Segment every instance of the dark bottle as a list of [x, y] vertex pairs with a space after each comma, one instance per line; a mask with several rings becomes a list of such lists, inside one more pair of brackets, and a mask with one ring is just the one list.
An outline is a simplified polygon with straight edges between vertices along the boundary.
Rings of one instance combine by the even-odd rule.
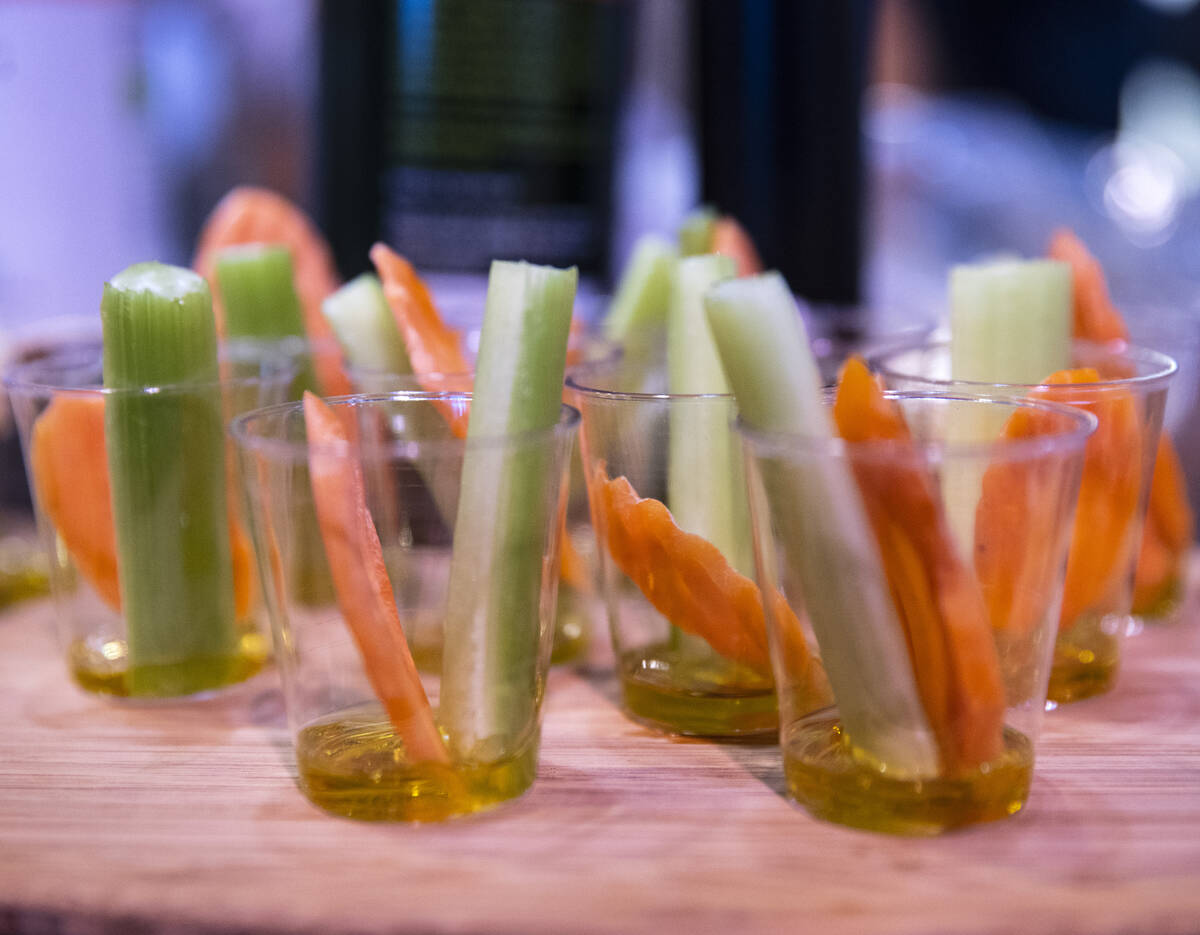
[[700, 0], [697, 19], [698, 99], [703, 200], [739, 218], [753, 237], [767, 266], [780, 269], [795, 292], [811, 302], [847, 305], [859, 302], [862, 241], [863, 178], [860, 116], [874, 3], [869, 0]]
[[320, 162], [318, 192], [321, 219], [344, 275], [367, 268], [367, 248], [376, 239], [385, 239], [423, 270], [484, 271], [492, 258], [520, 258], [601, 273], [607, 262], [613, 132], [624, 53], [625, 4], [566, 0], [326, 0], [321, 4]]

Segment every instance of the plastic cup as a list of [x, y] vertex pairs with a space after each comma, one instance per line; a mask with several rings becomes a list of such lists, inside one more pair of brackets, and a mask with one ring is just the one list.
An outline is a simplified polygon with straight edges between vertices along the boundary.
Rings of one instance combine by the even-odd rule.
[[[739, 425], [745, 443], [759, 585], [764, 596], [779, 706], [780, 738], [788, 794], [816, 817], [876, 831], [921, 835], [1012, 815], [1026, 803], [1045, 696], [1084, 441], [1096, 424], [1091, 415], [1051, 404], [893, 394], [913, 433], [913, 444], [882, 441], [847, 443], [839, 439], [755, 432]], [[995, 418], [1002, 424], [1019, 412], [1037, 419], [1038, 436], [1010, 441], [978, 430]], [[955, 536], [965, 520], [977, 526], [967, 546]], [[1025, 523], [1011, 524], [1009, 512], [1035, 506]]]
[[[740, 441], [732, 427], [736, 404], [730, 395], [680, 395], [628, 390], [656, 384], [661, 374], [649, 373], [637, 361], [575, 371], [566, 386], [581, 415], [581, 447], [599, 559], [600, 580], [626, 716], [666, 733], [718, 739], [769, 739], [778, 725], [773, 683], [764, 645], [759, 656], [731, 653], [708, 642], [712, 627], [702, 601], [688, 609], [677, 600], [701, 583], [691, 577], [697, 549], [716, 548], [721, 555], [713, 561], [753, 588], [753, 563]], [[644, 555], [631, 563], [619, 543], [627, 531], [640, 535], [647, 531], [642, 520], [634, 518], [624, 534], [604, 495], [622, 478], [630, 485], [629, 495], [653, 500], [671, 512], [670, 525], [693, 537], [683, 540], [662, 523], [654, 534], [672, 538], [633, 546]]]
[[[87, 691], [110, 696], [149, 699], [200, 695], [240, 682], [258, 672], [269, 658], [269, 643], [242, 506], [239, 480], [230, 448], [219, 503], [209, 503], [187, 488], [197, 480], [196, 473], [165, 471], [134, 502], [140, 528], [170, 526], [176, 513], [181, 531], [199, 517], [229, 531], [211, 551], [193, 541], [179, 561], [167, 557], [143, 563], [142, 573], [154, 577], [144, 593], [157, 592], [160, 601], [131, 629], [123, 608], [128, 597], [120, 577], [108, 461], [104, 440], [106, 414], [114, 401], [139, 400], [141, 414], [167, 416], [180, 429], [153, 439], [153, 444], [188, 455], [189, 432], [199, 425], [220, 432], [228, 417], [284, 399], [294, 372], [292, 361], [266, 345], [233, 344], [223, 352], [224, 378], [218, 383], [112, 390], [101, 386], [99, 348], [92, 346], [70, 348], [12, 369], [6, 379], [24, 451], [40, 540], [48, 561], [57, 630], [73, 680]], [[55, 434], [44, 435], [39, 457], [55, 449], [70, 453], [57, 459], [55, 489], [40, 490], [32, 446], [35, 434], [56, 423]], [[175, 626], [160, 626], [155, 619], [160, 615]]]
[[1082, 485], [1064, 589], [1063, 606], [1048, 695], [1050, 706], [1082, 699], [1108, 691], [1116, 681], [1121, 639], [1132, 626], [1131, 610], [1135, 565], [1139, 549], [1147, 497], [1168, 389], [1177, 365], [1168, 356], [1142, 347], [1108, 348], [1078, 340], [1072, 344], [1072, 366], [1094, 368], [1100, 376], [1100, 382], [1049, 386], [975, 383], [950, 379], [950, 345], [939, 342], [898, 350], [873, 358], [872, 362], [890, 387], [900, 390], [948, 392], [956, 394], [1022, 398], [1031, 395], [1095, 413], [1100, 427], [1087, 444]]
[[[551, 648], [559, 555], [561, 493], [579, 414], [567, 406], [551, 430], [465, 441], [451, 435], [442, 412], [469, 405], [470, 394], [412, 392], [341, 397], [328, 402], [357, 443], [307, 442], [303, 408], [293, 403], [247, 414], [233, 423], [270, 616], [301, 788], [312, 802], [332, 813], [366, 820], [431, 821], [484, 809], [524, 793], [536, 775], [542, 697]], [[318, 514], [310, 462], [335, 480], [325, 503], [346, 503], [358, 518], [352, 536]], [[459, 510], [461, 479], [471, 475], [501, 478], [501, 491], [487, 511]], [[415, 696], [426, 700], [408, 707], [428, 729], [431, 717], [437, 741], [420, 747], [412, 724], [396, 715], [395, 698]], [[411, 653], [416, 670], [405, 670], [402, 657]], [[348, 479], [358, 473], [362, 494]], [[396, 680], [409, 695], [397, 696]]]

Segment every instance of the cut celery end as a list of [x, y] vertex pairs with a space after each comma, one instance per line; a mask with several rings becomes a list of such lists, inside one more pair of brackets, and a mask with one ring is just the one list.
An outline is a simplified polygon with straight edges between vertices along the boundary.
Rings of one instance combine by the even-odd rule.
[[982, 264], [956, 266], [950, 276], [951, 375], [954, 379], [988, 383], [1037, 384], [1055, 371], [1070, 367], [1071, 282], [1069, 265], [1055, 260], [1004, 260]]
[[495, 444], [472, 445], [472, 441], [548, 429], [559, 420], [567, 343], [578, 272], [497, 260], [492, 264], [471, 409], [448, 590], [440, 713], [453, 752], [466, 759], [492, 758], [520, 743], [522, 733], [535, 724], [537, 664], [541, 646], [541, 573], [557, 505], [548, 501], [545, 491], [557, 482], [551, 474], [552, 450], [530, 448], [507, 452]]
[[[762, 524], [760, 548], [764, 557], [775, 554], [769, 526], [773, 524], [786, 567], [796, 570], [804, 586], [804, 601], [845, 730], [854, 744], [870, 757], [888, 766], [890, 772], [916, 776], [936, 775], [939, 765], [938, 750], [919, 697], [901, 625], [894, 608], [878, 551], [853, 478], [846, 465], [819, 454], [811, 458], [779, 459], [761, 462], [761, 475], [772, 510], [772, 524]], [[757, 429], [801, 434], [816, 439], [833, 439], [832, 425], [822, 398], [821, 381], [796, 304], [782, 277], [775, 272], [716, 284], [704, 297], [708, 318], [743, 420]]]
[[192, 659], [236, 659], [237, 647], [225, 483], [226, 472], [215, 324], [208, 285], [192, 271], [155, 264], [139, 264], [117, 275], [105, 287], [101, 304], [104, 384], [116, 390], [195, 383], [194, 388], [154, 394], [116, 393], [105, 402], [105, 425], [123, 614], [126, 620], [131, 693], [139, 695], [183, 695], [214, 686], [215, 668], [174, 665]]
[[713, 230], [718, 214], [710, 207], [705, 206], [694, 210], [686, 216], [681, 224], [678, 234], [680, 252], [684, 257], [710, 253], [712, 248]]
[[217, 283], [225, 313], [225, 334], [232, 338], [280, 339], [290, 337], [302, 337], [306, 334], [300, 305], [294, 284], [294, 269], [290, 250], [285, 246], [262, 244], [247, 244], [225, 248], [217, 253], [215, 263]]
[[[407, 375], [413, 372], [403, 339], [377, 277], [370, 273], [364, 273], [344, 285], [322, 303], [322, 311], [360, 382], [379, 379], [381, 375]], [[363, 385], [368, 392], [383, 391]]]
[[[1007, 258], [976, 264], [955, 266], [950, 276], [951, 375], [953, 379], [996, 384], [1037, 384], [1053, 373], [1071, 366], [1072, 287], [1069, 264], [1052, 260], [1024, 260]], [[970, 555], [973, 548], [975, 511], [980, 496], [984, 466], [970, 463], [944, 465], [941, 488], [947, 518], [961, 554]], [[1002, 430], [1006, 416], [998, 407], [977, 407], [968, 413], [959, 412], [945, 432], [949, 440], [976, 443], [996, 438]]]
[[603, 335], [610, 340], [625, 343], [627, 352], [636, 350], [630, 345], [652, 342], [655, 334], [665, 330], [675, 268], [678, 258], [678, 251], [669, 241], [657, 235], [647, 234], [638, 239], [603, 324]]

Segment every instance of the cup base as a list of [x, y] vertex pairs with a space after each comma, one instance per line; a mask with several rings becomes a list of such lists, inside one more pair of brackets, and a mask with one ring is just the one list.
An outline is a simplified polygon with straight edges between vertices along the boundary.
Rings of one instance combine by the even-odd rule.
[[1185, 575], [1181, 572], [1172, 577], [1158, 593], [1140, 603], [1136, 603], [1132, 611], [1135, 617], [1144, 624], [1158, 626], [1178, 623], [1181, 618], [1181, 611], [1186, 590]]
[[75, 640], [67, 649], [68, 663], [72, 678], [79, 686], [90, 693], [140, 701], [171, 700], [200, 697], [242, 683], [262, 671], [270, 657], [269, 642], [256, 628], [243, 633], [233, 656], [202, 657], [171, 665], [145, 666], [135, 670], [129, 666], [125, 640], [114, 637], [99, 637]]
[[1113, 687], [1118, 669], [1119, 639], [1111, 625], [1103, 623], [1101, 618], [1092, 617], [1080, 621], [1059, 635], [1055, 647], [1047, 694], [1048, 709], [1105, 693]]
[[393, 822], [433, 822], [481, 811], [522, 795], [530, 786], [536, 774], [538, 745], [536, 737], [513, 755], [490, 763], [447, 765], [431, 763], [409, 763], [404, 756], [404, 748], [380, 706], [372, 703], [349, 709], [311, 723], [299, 731], [295, 744], [300, 786], [312, 803], [333, 814], [362, 821]]
[[911, 836], [930, 836], [963, 826], [1007, 818], [1019, 812], [1027, 800], [1033, 769], [1033, 748], [1026, 735], [1007, 727], [1004, 734], [1005, 750], [999, 758], [961, 777], [914, 780], [885, 775], [856, 757], [848, 744], [837, 716], [815, 716], [790, 727], [783, 741], [784, 770], [789, 795], [815, 817], [838, 824], [874, 831]]
[[767, 679], [708, 655], [695, 660], [666, 643], [625, 653], [621, 659], [621, 680], [624, 711], [631, 719], [660, 731], [685, 736], [724, 740], [775, 741], [778, 731], [777, 704], [773, 684]]
[[585, 598], [572, 591], [568, 593], [568, 585], [560, 584], [551, 659], [551, 665], [567, 664], [581, 660], [586, 654], [590, 629], [590, 618], [583, 604]]

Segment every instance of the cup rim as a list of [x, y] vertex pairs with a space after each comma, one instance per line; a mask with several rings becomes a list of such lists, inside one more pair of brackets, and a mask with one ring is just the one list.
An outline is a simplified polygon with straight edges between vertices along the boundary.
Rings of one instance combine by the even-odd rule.
[[36, 378], [39, 372], [59, 361], [61, 369], [98, 363], [102, 350], [100, 343], [64, 344], [48, 355], [11, 366], [3, 375], [2, 384], [12, 394], [29, 396], [58, 394], [71, 395], [169, 395], [217, 388], [243, 387], [275, 382], [288, 383], [295, 379], [299, 371], [296, 358], [301, 338], [278, 339], [238, 339], [222, 342], [218, 350], [218, 359], [221, 363], [265, 359], [258, 356], [264, 348], [273, 352], [274, 373], [219, 377], [215, 380], [190, 381], [121, 387], [111, 387], [98, 383], [56, 383]]
[[[485, 450], [532, 446], [572, 433], [580, 422], [580, 413], [572, 406], [561, 404], [557, 421], [550, 427], [500, 435], [371, 443], [369, 455], [412, 457], [417, 449], [426, 452], [458, 453], [466, 447], [472, 450]], [[305, 461], [313, 451], [342, 457], [361, 448], [357, 444], [342, 441], [313, 446], [306, 440], [291, 440], [254, 434], [249, 429], [255, 421], [286, 416], [302, 410], [303, 401], [290, 401], [250, 410], [230, 420], [227, 431], [240, 451], [269, 455], [278, 460]], [[469, 402], [473, 393], [462, 391], [401, 390], [387, 393], [367, 394], [358, 393], [321, 398], [326, 405], [356, 407], [389, 402]]]
[[[1027, 392], [1052, 386], [1045, 383], [1002, 383], [931, 377], [902, 371], [887, 362], [908, 353], [951, 349], [951, 340], [922, 341], [891, 348], [870, 356], [867, 361], [872, 372], [887, 379], [900, 379], [935, 387], [941, 392], [955, 392], [999, 396], [1016, 390]], [[1150, 348], [1124, 341], [1105, 344], [1072, 338], [1072, 347], [1083, 347], [1117, 358], [1124, 358], [1153, 365], [1157, 368], [1148, 373], [1125, 378], [1101, 380], [1089, 383], [1069, 384], [1085, 392], [1096, 393], [1135, 389], [1147, 392], [1166, 384], [1178, 369], [1178, 364], [1172, 357]]]
[[567, 374], [564, 384], [568, 389], [583, 395], [600, 399], [631, 401], [658, 401], [712, 399], [717, 399], [735, 402], [735, 396], [731, 393], [653, 393], [611, 390], [582, 384], [576, 379], [588, 370], [582, 366]]
[[[834, 435], [816, 436], [800, 432], [757, 429], [747, 424], [740, 414], [736, 421], [737, 430], [755, 455], [779, 456], [800, 454], [808, 457], [829, 455], [874, 461], [891, 459], [899, 449], [910, 451], [914, 447], [924, 455], [935, 455], [935, 460], [982, 457], [991, 460], [1003, 457], [1005, 461], [1024, 460], [1076, 447], [1080, 450], [1099, 425], [1099, 419], [1092, 413], [1071, 405], [1043, 400], [1005, 396], [965, 395], [937, 392], [888, 390], [883, 394], [890, 400], [932, 400], [997, 406], [1014, 411], [1028, 409], [1059, 415], [1075, 426], [1071, 430], [1014, 439], [995, 438], [983, 441], [921, 440], [878, 440], [849, 442]], [[824, 393], [827, 400], [832, 400], [836, 389], [830, 388]]]

